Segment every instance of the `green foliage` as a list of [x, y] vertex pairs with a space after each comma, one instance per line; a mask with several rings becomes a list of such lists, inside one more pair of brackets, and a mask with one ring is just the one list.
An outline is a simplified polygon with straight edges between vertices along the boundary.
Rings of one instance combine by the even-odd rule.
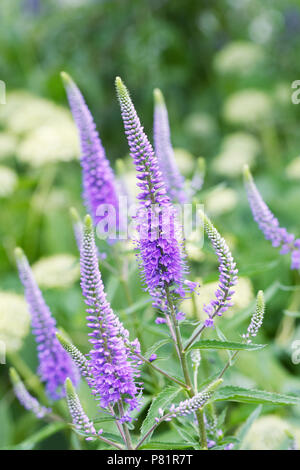
[[[208, 331], [191, 347], [202, 351], [197, 379], [199, 391], [217, 378], [228, 357], [232, 364], [226, 373], [225, 386], [216, 390], [214, 397], [219, 426], [226, 434], [236, 432], [236, 448], [242, 447], [253, 424], [272, 413], [299, 427], [299, 365], [291, 362], [292, 342], [299, 340], [300, 282], [299, 273], [290, 272], [288, 259], [279, 256], [258, 230], [252, 218], [243, 187], [243, 165], [248, 165], [269, 206], [284, 226], [299, 237], [300, 162], [299, 107], [291, 103], [291, 83], [299, 78], [300, 12], [298, 2], [273, 0], [245, 2], [226, 0], [221, 2], [118, 0], [96, 2], [87, 0], [72, 6], [67, 1], [43, 0], [34, 12], [27, 1], [12, 0], [1, 3], [0, 54], [1, 79], [6, 83], [7, 105], [0, 104], [0, 265], [1, 291], [16, 297], [21, 293], [13, 255], [16, 246], [22, 246], [32, 264], [55, 255], [71, 255], [76, 261], [78, 253], [68, 212], [73, 205], [73, 223], [79, 222], [84, 214], [81, 196], [81, 176], [77, 156], [77, 143], [59, 74], [62, 69], [73, 76], [83, 90], [111, 162], [120, 161], [118, 175], [122, 177], [130, 190], [134, 188], [132, 165], [128, 160], [113, 83], [115, 76], [122, 75], [133, 92], [136, 105], [142, 116], [146, 131], [151, 136], [153, 108], [153, 90], [160, 87], [167, 100], [175, 154], [182, 172], [189, 181], [197, 171], [205, 177], [204, 187], [193, 199], [209, 208], [209, 215], [231, 248], [242, 278], [248, 283], [248, 290], [238, 287], [233, 308], [216, 322], [223, 332]], [[14, 366], [29, 390], [40, 399], [43, 390], [36, 376], [36, 344], [25, 326], [17, 336], [20, 319], [12, 330], [13, 314], [6, 298], [0, 304], [0, 339], [9, 338], [14, 347], [7, 349], [7, 365], [0, 365], [0, 447], [9, 449], [88, 448], [82, 436], [75, 435], [63, 422], [45, 423], [24, 411], [12, 396], [8, 367]], [[166, 325], [154, 325], [155, 314], [148, 296], [143, 292], [132, 246], [107, 246], [101, 244], [100, 251], [107, 256], [100, 263], [106, 292], [113, 308], [132, 335], [140, 337], [143, 355], [148, 358], [156, 352], [159, 357], [152, 363], [182, 381], [180, 366]], [[69, 350], [74, 343], [84, 355], [89, 349], [84, 310], [78, 279], [75, 274], [65, 283], [45, 282], [45, 297], [60, 327], [67, 331], [72, 341], [61, 338]], [[188, 262], [192, 266], [189, 278], [200, 282], [199, 295], [182, 303], [188, 320], [181, 325], [186, 340], [194, 326], [204, 319], [202, 311], [206, 289], [217, 280], [217, 262], [206, 242], [202, 249], [192, 237], [186, 241]], [[143, 406], [132, 431], [134, 442], [151, 428], [160, 408], [167, 408], [184, 397], [182, 388], [171, 385], [172, 381], [145, 365], [142, 374], [145, 390]], [[141, 449], [195, 449], [193, 422], [176, 421], [160, 425], [151, 440], [144, 443]], [[84, 383], [78, 391], [84, 408], [104, 430], [104, 436], [118, 442], [115, 421], [98, 410]], [[241, 342], [255, 308], [255, 293], [261, 289], [265, 290], [266, 314], [255, 345]], [[65, 403], [58, 403], [54, 412], [69, 420]], [[154, 97], [162, 99], [157, 89]], [[224, 440], [217, 448], [225, 448]], [[17, 320], [22, 311], [14, 313]]]

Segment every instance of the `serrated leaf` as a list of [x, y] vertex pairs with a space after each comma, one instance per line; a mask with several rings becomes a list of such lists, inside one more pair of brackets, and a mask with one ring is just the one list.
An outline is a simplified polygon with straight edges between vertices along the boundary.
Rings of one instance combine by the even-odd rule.
[[224, 341], [212, 340], [202, 340], [193, 344], [189, 349], [213, 349], [217, 350], [221, 349], [224, 350], [240, 350], [251, 351], [258, 350], [262, 349], [266, 347], [266, 345], [254, 344], [250, 343], [250, 344], [241, 343], [237, 342]]
[[160, 393], [155, 397], [149, 409], [146, 417], [141, 427], [141, 433], [144, 434], [148, 432], [155, 422], [155, 418], [159, 416], [159, 411], [158, 413], [159, 408], [165, 409], [168, 405], [172, 404], [173, 400], [178, 394], [181, 390], [181, 388], [174, 386], [168, 386]]
[[151, 442], [146, 444], [140, 447], [140, 450], [147, 450], [145, 449], [152, 450], [172, 450], [172, 449], [176, 450], [193, 448], [194, 444], [191, 442], [192, 443], [172, 442], [161, 442], [153, 441]]
[[187, 443], [192, 443], [194, 447], [197, 446], [198, 446], [198, 442], [195, 440], [193, 439], [192, 441], [192, 437], [189, 432], [185, 431], [182, 427], [183, 426], [179, 426], [174, 423], [172, 423], [173, 426], [176, 430], [181, 438]]
[[277, 405], [300, 405], [300, 398], [292, 395], [287, 395], [264, 391], [233, 386], [226, 386], [217, 390], [214, 395], [214, 401], [232, 401], [244, 403], [270, 404], [271, 403]]

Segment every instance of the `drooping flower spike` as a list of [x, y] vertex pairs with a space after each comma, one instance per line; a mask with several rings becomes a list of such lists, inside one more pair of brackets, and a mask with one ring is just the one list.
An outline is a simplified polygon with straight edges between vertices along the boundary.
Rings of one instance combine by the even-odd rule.
[[255, 337], [257, 334], [263, 322], [265, 307], [264, 296], [263, 291], [259, 291], [257, 295], [256, 304], [256, 308], [254, 314], [252, 315], [250, 323], [247, 330], [247, 333], [243, 335], [243, 338], [248, 342], [246, 343], [250, 343], [252, 342], [252, 338], [250, 337]]
[[116, 229], [118, 231], [119, 223], [119, 218], [118, 197], [116, 189], [115, 177], [111, 168], [91, 114], [80, 91], [75, 83], [67, 73], [63, 72], [61, 74], [68, 98], [72, 114], [75, 122], [78, 129], [81, 147], [81, 160], [83, 184], [83, 193], [85, 204], [92, 217], [95, 226], [103, 219], [107, 217], [107, 212], [99, 212], [101, 205], [103, 209], [108, 208], [115, 211]]
[[128, 404], [128, 412], [119, 418], [125, 421], [131, 421], [130, 412], [139, 406], [138, 396], [141, 389], [141, 384], [135, 381], [140, 374], [138, 367], [140, 363], [132, 351], [140, 352], [139, 340], [129, 343], [129, 334], [113, 312], [107, 300], [99, 269], [91, 217], [86, 215], [80, 256], [81, 272], [81, 285], [85, 302], [88, 306], [87, 313], [88, 326], [92, 331], [89, 335], [92, 348], [89, 354], [88, 366], [93, 377], [89, 384], [95, 395], [100, 396], [100, 407], [107, 408], [113, 406], [121, 400]]
[[202, 211], [198, 211], [203, 221], [205, 230], [218, 257], [220, 274], [219, 276], [218, 287], [215, 293], [215, 299], [211, 300], [203, 309], [208, 316], [208, 317], [205, 321], [205, 327], [214, 327], [214, 318], [216, 315], [221, 316], [227, 309], [233, 305], [231, 300], [234, 293], [233, 286], [235, 286], [237, 282], [237, 275], [238, 271], [236, 268], [236, 264], [233, 259], [232, 255], [225, 241], [218, 232], [209, 219]]
[[65, 384], [67, 402], [69, 410], [72, 420], [73, 424], [77, 430], [91, 435], [85, 439], [87, 440], [94, 440], [93, 436], [97, 435], [93, 422], [87, 416], [83, 409], [78, 396], [76, 392], [70, 379], [67, 377]]
[[254, 219], [263, 233], [266, 239], [271, 241], [273, 247], [280, 247], [280, 254], [284, 254], [291, 253], [291, 269], [300, 269], [300, 238], [296, 239], [294, 235], [289, 233], [285, 228], [280, 227], [278, 219], [273, 214], [263, 200], [255, 184], [249, 169], [246, 165], [244, 171], [244, 178], [248, 199]]
[[33, 412], [37, 418], [41, 419], [52, 411], [51, 408], [44, 407], [39, 403], [37, 399], [30, 394], [14, 368], [10, 368], [9, 373], [10, 377], [13, 387], [14, 392], [19, 401], [24, 407], [26, 409]]
[[137, 171], [138, 185], [140, 192], [138, 196], [139, 202], [139, 207], [137, 215], [137, 227], [139, 236], [137, 246], [141, 262], [142, 275], [146, 288], [154, 299], [154, 306], [166, 311], [168, 307], [166, 300], [166, 291], [168, 290], [176, 293], [183, 297], [185, 292], [183, 286], [185, 267], [183, 252], [178, 228], [175, 211], [170, 202], [154, 151], [144, 131], [127, 90], [121, 79], [117, 76], [116, 87], [126, 134], [131, 154]]
[[184, 190], [184, 180], [177, 166], [175, 159], [173, 148], [171, 143], [169, 122], [167, 109], [164, 98], [161, 91], [158, 89], [154, 89], [154, 100], [155, 104], [154, 113], [154, 148], [158, 161], [159, 167], [166, 185], [167, 194], [174, 203], [184, 204], [187, 200], [186, 194]]
[[56, 337], [56, 322], [49, 309], [35, 280], [27, 259], [22, 250], [18, 247], [15, 251], [17, 264], [19, 272], [20, 279], [24, 287], [25, 296], [32, 319], [32, 330], [38, 345], [37, 347], [39, 362], [38, 373], [44, 383], [45, 381], [47, 395], [54, 400], [58, 400], [64, 396], [64, 383], [67, 376], [71, 377], [74, 384], [77, 384], [79, 380], [79, 374], [75, 365], [67, 353], [62, 347]]

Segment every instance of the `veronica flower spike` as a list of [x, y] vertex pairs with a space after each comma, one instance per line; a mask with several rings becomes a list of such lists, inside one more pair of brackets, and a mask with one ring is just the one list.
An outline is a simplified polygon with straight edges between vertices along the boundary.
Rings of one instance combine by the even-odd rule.
[[187, 198], [183, 186], [184, 180], [177, 166], [170, 137], [170, 130], [167, 110], [162, 92], [158, 89], [154, 89], [154, 100], [155, 104], [154, 113], [154, 147], [156, 156], [157, 156], [159, 167], [161, 171], [165, 182], [168, 195], [173, 202], [183, 204], [187, 201]]
[[64, 396], [64, 383], [67, 376], [71, 377], [74, 384], [77, 384], [79, 380], [79, 374], [77, 368], [68, 354], [63, 348], [56, 337], [56, 322], [49, 309], [35, 280], [27, 259], [22, 250], [18, 247], [15, 252], [20, 279], [24, 287], [26, 299], [32, 319], [32, 330], [38, 345], [37, 347], [39, 362], [38, 372], [43, 382], [45, 382], [47, 395], [54, 400], [58, 400]]
[[206, 233], [211, 242], [219, 261], [219, 270], [220, 274], [219, 276], [218, 287], [215, 293], [215, 299], [211, 300], [208, 305], [204, 306], [204, 310], [208, 317], [205, 322], [206, 327], [212, 327], [214, 323], [214, 318], [216, 315], [221, 316], [227, 309], [233, 305], [231, 301], [234, 291], [232, 288], [237, 282], [237, 275], [238, 271], [236, 268], [236, 264], [233, 259], [232, 255], [224, 239], [220, 235], [207, 216], [201, 211], [200, 216], [202, 217]]
[[10, 368], [9, 373], [11, 382], [12, 382], [14, 392], [19, 401], [24, 407], [26, 409], [33, 412], [36, 416], [36, 417], [40, 419], [51, 413], [52, 410], [41, 405], [36, 398], [31, 395], [28, 391], [14, 368]]
[[[185, 269], [181, 243], [177, 241], [179, 237], [175, 211], [170, 202], [158, 163], [152, 147], [144, 131], [127, 90], [121, 79], [116, 77], [116, 88], [125, 130], [131, 154], [137, 171], [138, 185], [140, 192], [138, 196], [139, 201], [138, 224], [139, 239], [137, 243], [140, 257], [143, 276], [146, 288], [155, 300], [154, 306], [167, 310], [167, 306], [163, 304], [163, 299], [166, 299], [166, 291], [170, 290], [184, 297], [183, 285]], [[154, 211], [156, 217], [152, 217]], [[149, 209], [153, 211], [151, 215]]]
[[243, 339], [249, 343], [253, 342], [251, 337], [255, 337], [257, 334], [263, 323], [264, 314], [265, 308], [264, 296], [263, 291], [259, 291], [257, 295], [256, 304], [256, 308], [254, 314], [252, 315], [250, 323], [247, 329], [247, 333], [243, 335]]
[[289, 233], [285, 228], [280, 227], [278, 219], [273, 214], [263, 200], [255, 184], [249, 169], [246, 165], [244, 171], [244, 178], [248, 199], [254, 219], [263, 233], [266, 239], [271, 241], [273, 247], [280, 247], [280, 254], [284, 254], [291, 253], [291, 269], [300, 269], [300, 238], [295, 239], [294, 235]]
[[80, 255], [81, 271], [81, 285], [85, 302], [88, 306], [87, 313], [88, 326], [92, 331], [89, 335], [92, 348], [89, 354], [88, 366], [93, 378], [89, 384], [94, 394], [100, 396], [100, 406], [106, 409], [122, 402], [128, 405], [128, 409], [123, 416], [119, 416], [121, 421], [130, 421], [130, 411], [139, 407], [138, 395], [141, 389], [140, 384], [135, 381], [140, 374], [138, 368], [140, 362], [134, 355], [133, 349], [140, 353], [139, 344], [137, 340], [129, 344], [129, 334], [113, 312], [106, 298], [98, 264], [98, 260], [91, 217], [86, 215]]
[[76, 392], [70, 379], [67, 377], [65, 384], [67, 402], [73, 424], [77, 430], [89, 435], [85, 440], [93, 440], [95, 435], [97, 434], [93, 423], [88, 417], [84, 411], [81, 404], [78, 396]]
[[111, 168], [91, 114], [80, 91], [75, 83], [68, 74], [62, 71], [61, 75], [67, 94], [72, 114], [78, 130], [81, 147], [81, 161], [83, 181], [83, 194], [86, 207], [92, 216], [95, 227], [106, 215], [105, 210], [102, 214], [101, 206], [109, 207], [115, 211], [116, 229], [118, 229], [119, 223], [118, 197], [116, 189], [115, 177]]
[[216, 316], [220, 316], [232, 306], [232, 297], [234, 293], [233, 287], [237, 284], [237, 276], [238, 270], [225, 240], [221, 236], [208, 217], [201, 211], [198, 212], [203, 221], [205, 231], [211, 242], [219, 262], [219, 272], [220, 272], [217, 289], [215, 292], [215, 298], [210, 301], [207, 305], [204, 305], [203, 310], [208, 316], [203, 325], [194, 332], [184, 348], [186, 350], [202, 332], [205, 327], [214, 327], [214, 320]]

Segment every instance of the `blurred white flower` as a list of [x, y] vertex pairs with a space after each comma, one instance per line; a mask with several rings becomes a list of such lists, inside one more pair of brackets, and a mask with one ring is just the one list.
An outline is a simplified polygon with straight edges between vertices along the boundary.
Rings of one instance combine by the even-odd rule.
[[232, 124], [239, 125], [247, 125], [255, 127], [259, 127], [263, 122], [270, 119], [272, 112], [272, 100], [268, 94], [262, 91], [255, 89], [245, 89], [229, 96], [224, 105], [223, 114], [225, 120]]
[[244, 41], [236, 41], [228, 44], [214, 56], [214, 66], [217, 72], [222, 75], [232, 75], [245, 76], [250, 74], [262, 64], [264, 55], [262, 49], [259, 45]]
[[282, 14], [279, 10], [268, 8], [250, 22], [249, 29], [249, 37], [254, 41], [261, 44], [265, 44], [272, 39], [273, 34], [281, 28], [284, 22], [284, 19]]
[[196, 112], [191, 114], [185, 119], [184, 124], [185, 129], [187, 133], [195, 137], [204, 138], [211, 138], [215, 134], [217, 129], [215, 120], [212, 116], [207, 113]]
[[18, 180], [17, 174], [11, 169], [7, 167], [1, 165], [0, 168], [0, 198], [3, 197], [9, 197], [14, 191], [16, 187]]
[[195, 230], [190, 234], [186, 240], [185, 247], [185, 249], [188, 259], [192, 261], [196, 261], [198, 262], [202, 261], [206, 257], [205, 256], [202, 250], [203, 237], [203, 233], [199, 233], [199, 232]]
[[213, 166], [214, 170], [219, 174], [229, 177], [238, 177], [242, 174], [245, 163], [252, 167], [260, 150], [260, 143], [253, 135], [243, 132], [237, 132], [227, 135], [223, 140], [220, 154], [214, 159]]
[[218, 30], [220, 26], [219, 21], [214, 12], [210, 10], [207, 10], [202, 12], [197, 21], [198, 26], [199, 30], [203, 32], [205, 35], [209, 36], [214, 33]]
[[15, 136], [7, 132], [0, 132], [0, 159], [4, 159], [11, 156], [15, 154], [17, 145], [17, 140]]
[[211, 216], [215, 216], [232, 211], [236, 207], [238, 200], [238, 196], [235, 190], [231, 189], [232, 188], [217, 187], [208, 194], [205, 199], [204, 203], [205, 207], [205, 211]]
[[21, 348], [23, 338], [28, 334], [30, 325], [30, 317], [24, 297], [12, 292], [0, 291], [0, 339], [5, 345], [6, 352], [15, 352]]
[[70, 286], [79, 279], [80, 273], [79, 264], [77, 258], [69, 254], [59, 254], [42, 258], [33, 265], [32, 267], [35, 278], [40, 287], [49, 288], [66, 288]]
[[244, 440], [243, 445], [243, 450], [279, 450], [281, 446], [287, 443], [288, 434], [294, 436], [299, 447], [300, 445], [300, 430], [282, 418], [276, 415], [266, 415], [258, 418], [252, 425]]
[[289, 163], [285, 169], [286, 175], [289, 179], [293, 179], [298, 180], [300, 179], [300, 156], [298, 156]]
[[20, 160], [29, 164], [35, 167], [39, 167], [45, 164], [58, 161], [70, 161], [79, 154], [79, 150], [77, 134], [73, 123], [69, 121], [62, 122], [53, 120], [53, 122], [38, 127], [27, 135], [20, 144], [17, 155]]
[[290, 83], [282, 82], [280, 82], [275, 85], [273, 93], [274, 98], [279, 104], [284, 106], [289, 105], [290, 105], [291, 101], [291, 87]]
[[15, 149], [17, 158], [36, 167], [52, 162], [61, 161], [69, 161], [79, 155], [79, 145], [77, 133], [70, 111], [50, 101], [21, 90], [18, 90], [7, 94], [7, 105], [0, 107], [0, 121], [5, 128], [11, 133], [18, 136], [21, 139], [17, 149]]
[[195, 158], [190, 152], [185, 149], [181, 148], [174, 148], [174, 153], [177, 165], [178, 165], [179, 170], [184, 176], [188, 176], [193, 172], [195, 165]]

